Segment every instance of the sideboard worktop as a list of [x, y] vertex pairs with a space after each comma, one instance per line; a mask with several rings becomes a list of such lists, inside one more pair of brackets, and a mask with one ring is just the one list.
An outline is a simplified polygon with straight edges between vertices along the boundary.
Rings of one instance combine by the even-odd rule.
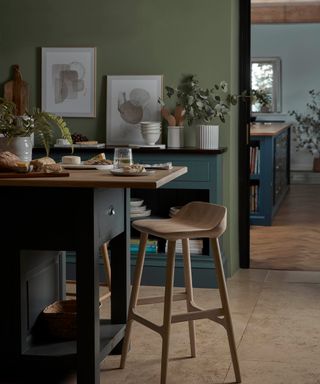
[[287, 129], [290, 125], [291, 124], [285, 123], [255, 123], [251, 125], [250, 132], [250, 136], [275, 136], [279, 134], [281, 132]]

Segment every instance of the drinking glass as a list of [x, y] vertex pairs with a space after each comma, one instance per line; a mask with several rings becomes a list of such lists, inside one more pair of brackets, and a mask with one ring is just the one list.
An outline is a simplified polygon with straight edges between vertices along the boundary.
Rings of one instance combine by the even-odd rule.
[[132, 148], [122, 147], [120, 148], [114, 148], [114, 154], [113, 165], [114, 169], [117, 169], [122, 168], [125, 166], [132, 165]]

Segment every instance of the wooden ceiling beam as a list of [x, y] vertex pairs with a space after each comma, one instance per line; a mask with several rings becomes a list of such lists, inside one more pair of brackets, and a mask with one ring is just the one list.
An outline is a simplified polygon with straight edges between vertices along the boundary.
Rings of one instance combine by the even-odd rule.
[[320, 2], [291, 2], [271, 3], [252, 3], [251, 8], [251, 24], [289, 23], [316, 23], [320, 22]]

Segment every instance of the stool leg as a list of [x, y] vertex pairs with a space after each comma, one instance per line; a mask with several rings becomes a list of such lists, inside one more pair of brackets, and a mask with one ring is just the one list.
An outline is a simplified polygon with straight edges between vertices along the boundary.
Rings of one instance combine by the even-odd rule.
[[163, 327], [161, 337], [162, 335], [162, 347], [161, 370], [161, 384], [166, 384], [168, 363], [169, 347], [170, 332], [171, 324], [171, 313], [173, 290], [174, 279], [175, 257], [175, 253], [176, 241], [168, 241], [167, 261], [166, 276], [165, 295], [164, 302], [164, 306]]
[[231, 315], [226, 284], [223, 268], [219, 244], [218, 239], [211, 239], [211, 242], [214, 258], [219, 289], [221, 300], [226, 326], [226, 328], [233, 365], [236, 380], [237, 384], [241, 382], [241, 377], [239, 364], [234, 334]]
[[135, 269], [134, 278], [130, 299], [128, 314], [128, 317], [123, 344], [121, 357], [120, 368], [124, 368], [129, 347], [131, 331], [132, 327], [132, 312], [134, 308], [135, 308], [137, 304], [140, 286], [145, 256], [146, 245], [148, 237], [148, 233], [141, 233], [140, 239], [139, 250], [138, 256]]
[[106, 282], [109, 288], [109, 291], [111, 291], [111, 269], [107, 246], [108, 246], [108, 242], [104, 243], [103, 243], [101, 247], [101, 254], [103, 259], [105, 272]]
[[[192, 272], [191, 265], [190, 252], [189, 239], [182, 239], [182, 243], [184, 263], [184, 275], [185, 285], [187, 297], [187, 310], [191, 312], [191, 307], [190, 303], [194, 301], [193, 294]], [[191, 352], [191, 357], [196, 357], [196, 349], [195, 326], [195, 322], [192, 320], [188, 321]]]

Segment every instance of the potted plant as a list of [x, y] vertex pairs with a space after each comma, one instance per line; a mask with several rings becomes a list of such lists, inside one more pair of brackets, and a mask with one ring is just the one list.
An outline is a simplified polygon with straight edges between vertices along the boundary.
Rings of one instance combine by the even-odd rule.
[[251, 104], [252, 112], [256, 113], [258, 112], [262, 113], [269, 112], [269, 111], [271, 100], [270, 96], [265, 89], [261, 88], [257, 88], [259, 89], [252, 89], [251, 92]]
[[59, 128], [62, 137], [72, 144], [72, 140], [71, 135], [66, 123], [62, 118], [50, 113], [41, 111], [36, 108], [32, 114], [27, 112], [22, 116], [16, 116], [16, 105], [12, 102], [2, 98], [0, 98], [0, 132], [2, 144], [2, 150], [8, 150], [14, 153], [22, 159], [20, 160], [30, 161], [32, 156], [32, 152], [31, 135], [34, 134], [38, 136], [45, 149], [48, 157], [54, 128]]
[[177, 88], [167, 86], [165, 87], [168, 98], [175, 96], [177, 105], [183, 107], [184, 113], [184, 118], [190, 126], [196, 124], [197, 128], [197, 145], [203, 149], [217, 149], [219, 144], [218, 139], [218, 132], [219, 126], [213, 123], [221, 122], [225, 124], [226, 116], [229, 114], [231, 105], [237, 104], [237, 96], [228, 93], [228, 83], [222, 80], [220, 84], [216, 84], [211, 88], [202, 88], [199, 84], [199, 82], [195, 75], [184, 75], [181, 81]]
[[303, 114], [295, 111], [289, 111], [289, 114], [295, 118], [296, 122], [293, 126], [294, 137], [294, 141], [296, 141], [296, 150], [306, 150], [310, 152], [313, 156], [313, 170], [320, 173], [320, 161], [319, 157], [320, 147], [320, 92], [316, 92], [315, 90], [311, 90], [308, 92], [312, 100], [306, 104], [306, 110]]

